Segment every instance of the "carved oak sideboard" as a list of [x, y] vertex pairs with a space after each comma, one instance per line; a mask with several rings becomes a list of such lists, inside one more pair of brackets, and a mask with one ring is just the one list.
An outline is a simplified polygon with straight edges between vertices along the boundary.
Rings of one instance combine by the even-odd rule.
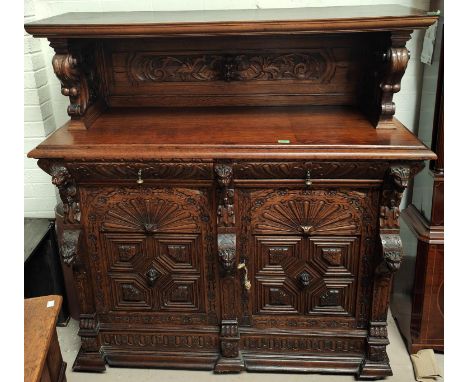
[[88, 14], [66, 14], [25, 25], [27, 31], [37, 37], [47, 37], [56, 53], [51, 64], [62, 85], [62, 94], [69, 97], [70, 121], [29, 153], [57, 186], [63, 203], [62, 256], [72, 269], [80, 306], [81, 349], [73, 367], [75, 371], [105, 371], [105, 366], [166, 367], [214, 370], [219, 373], [257, 371], [352, 373], [365, 380], [392, 375], [387, 354], [387, 309], [393, 273], [399, 268], [403, 253], [399, 232], [399, 203], [408, 182], [434, 154], [394, 118], [394, 97], [410, 57], [405, 45], [414, 29], [427, 27], [437, 19], [420, 11], [397, 6], [366, 6], [310, 9]]

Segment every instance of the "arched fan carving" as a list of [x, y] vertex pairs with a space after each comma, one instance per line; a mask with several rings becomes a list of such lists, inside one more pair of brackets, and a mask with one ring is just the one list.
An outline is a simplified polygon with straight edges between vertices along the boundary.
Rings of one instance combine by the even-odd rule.
[[144, 231], [149, 233], [156, 232], [170, 232], [174, 231], [181, 232], [192, 232], [197, 230], [197, 219], [189, 211], [185, 210], [179, 205], [167, 200], [155, 199], [150, 200], [134, 199], [129, 201], [124, 201], [117, 204], [110, 210], [106, 214], [103, 226], [104, 230], [131, 230]]
[[260, 219], [255, 226], [256, 230], [265, 231], [294, 232], [308, 235], [320, 233], [323, 234], [328, 232], [355, 231], [359, 228], [359, 221], [357, 217], [349, 207], [345, 205], [328, 203], [323, 201], [297, 200], [290, 200], [269, 206], [261, 215]]

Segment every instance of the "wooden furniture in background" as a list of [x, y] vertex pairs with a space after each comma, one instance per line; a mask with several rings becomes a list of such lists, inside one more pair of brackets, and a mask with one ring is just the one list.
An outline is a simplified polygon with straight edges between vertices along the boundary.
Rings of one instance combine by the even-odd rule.
[[[30, 298], [53, 294], [64, 295], [65, 291], [64, 287], [64, 283], [58, 248], [53, 223], [50, 219], [36, 218], [24, 218], [24, 298]], [[66, 298], [59, 313], [58, 324], [62, 326], [66, 326], [69, 319], [68, 307]]]
[[[421, 102], [421, 110], [430, 110], [434, 108], [433, 124], [420, 124], [419, 133], [420, 138], [429, 137], [433, 151], [438, 155], [437, 159], [431, 162], [427, 171], [421, 172], [415, 181], [412, 204], [402, 213], [402, 217], [417, 241], [415, 265], [410, 262], [402, 266], [410, 269], [403, 269], [414, 281], [412, 291], [395, 291], [392, 296], [392, 312], [406, 341], [409, 352], [414, 353], [422, 349], [430, 348], [439, 351], [444, 351], [444, 123], [443, 119], [444, 95], [443, 87], [444, 81], [443, 24], [439, 23], [439, 30], [433, 67], [425, 69], [430, 72], [424, 75], [428, 88], [433, 78], [437, 78], [437, 89], [427, 88], [428, 97], [423, 96]], [[443, 1], [433, 1], [432, 9], [443, 9]], [[435, 103], [433, 95], [436, 89]], [[405, 301], [410, 298], [410, 305]]]
[[24, 382], [66, 382], [65, 370], [67, 363], [63, 362], [55, 326], [62, 303], [62, 297], [57, 295], [49, 295], [24, 300]]
[[72, 268], [80, 306], [80, 331], [82, 346], [73, 368], [78, 371], [104, 371], [105, 365], [213, 369], [218, 373], [250, 371], [353, 373], [366, 380], [392, 375], [387, 355], [387, 312], [392, 276], [399, 266], [402, 253], [398, 219], [401, 196], [409, 181], [434, 154], [393, 117], [395, 108], [392, 98], [399, 88], [410, 55], [405, 46], [413, 29], [430, 26], [436, 18], [417, 10], [396, 6], [266, 10], [65, 14], [25, 25], [27, 31], [37, 37], [47, 37], [56, 53], [52, 65], [62, 85], [62, 93], [70, 98], [70, 121], [28, 154], [52, 177], [63, 202], [62, 257]]

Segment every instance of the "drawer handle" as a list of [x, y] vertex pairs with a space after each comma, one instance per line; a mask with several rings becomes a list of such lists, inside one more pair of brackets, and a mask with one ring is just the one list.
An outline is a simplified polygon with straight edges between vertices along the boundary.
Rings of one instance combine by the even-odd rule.
[[248, 270], [246, 265], [245, 262], [239, 263], [237, 269], [241, 270], [242, 269], [244, 270], [244, 274], [243, 281], [242, 283], [246, 291], [249, 291], [251, 288], [251, 283], [248, 278]]
[[142, 172], [141, 168], [138, 172], [138, 178], [136, 182], [138, 184], [143, 184], [144, 182], [144, 180], [142, 178]]
[[309, 273], [304, 271], [299, 276], [299, 281], [302, 287], [305, 288], [309, 286], [311, 281], [311, 277]]
[[311, 174], [310, 170], [307, 170], [306, 175], [305, 182], [305, 186], [307, 187], [311, 187], [312, 185]]
[[151, 267], [146, 273], [147, 278], [147, 282], [150, 287], [154, 286], [155, 282], [160, 275], [159, 273], [155, 268]]

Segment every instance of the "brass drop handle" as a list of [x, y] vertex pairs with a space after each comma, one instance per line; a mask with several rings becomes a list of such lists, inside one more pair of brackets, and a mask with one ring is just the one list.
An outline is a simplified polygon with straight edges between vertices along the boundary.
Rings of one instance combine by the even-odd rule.
[[305, 186], [308, 187], [312, 186], [312, 183], [310, 170], [307, 170], [306, 175], [305, 182]]
[[248, 270], [246, 265], [245, 262], [241, 262], [243, 263], [238, 264], [237, 269], [239, 270], [243, 269], [244, 270], [243, 285], [246, 291], [249, 291], [251, 287], [251, 283], [248, 278]]
[[138, 184], [143, 184], [144, 182], [144, 180], [142, 178], [142, 172], [141, 168], [138, 172], [138, 178], [136, 182]]

